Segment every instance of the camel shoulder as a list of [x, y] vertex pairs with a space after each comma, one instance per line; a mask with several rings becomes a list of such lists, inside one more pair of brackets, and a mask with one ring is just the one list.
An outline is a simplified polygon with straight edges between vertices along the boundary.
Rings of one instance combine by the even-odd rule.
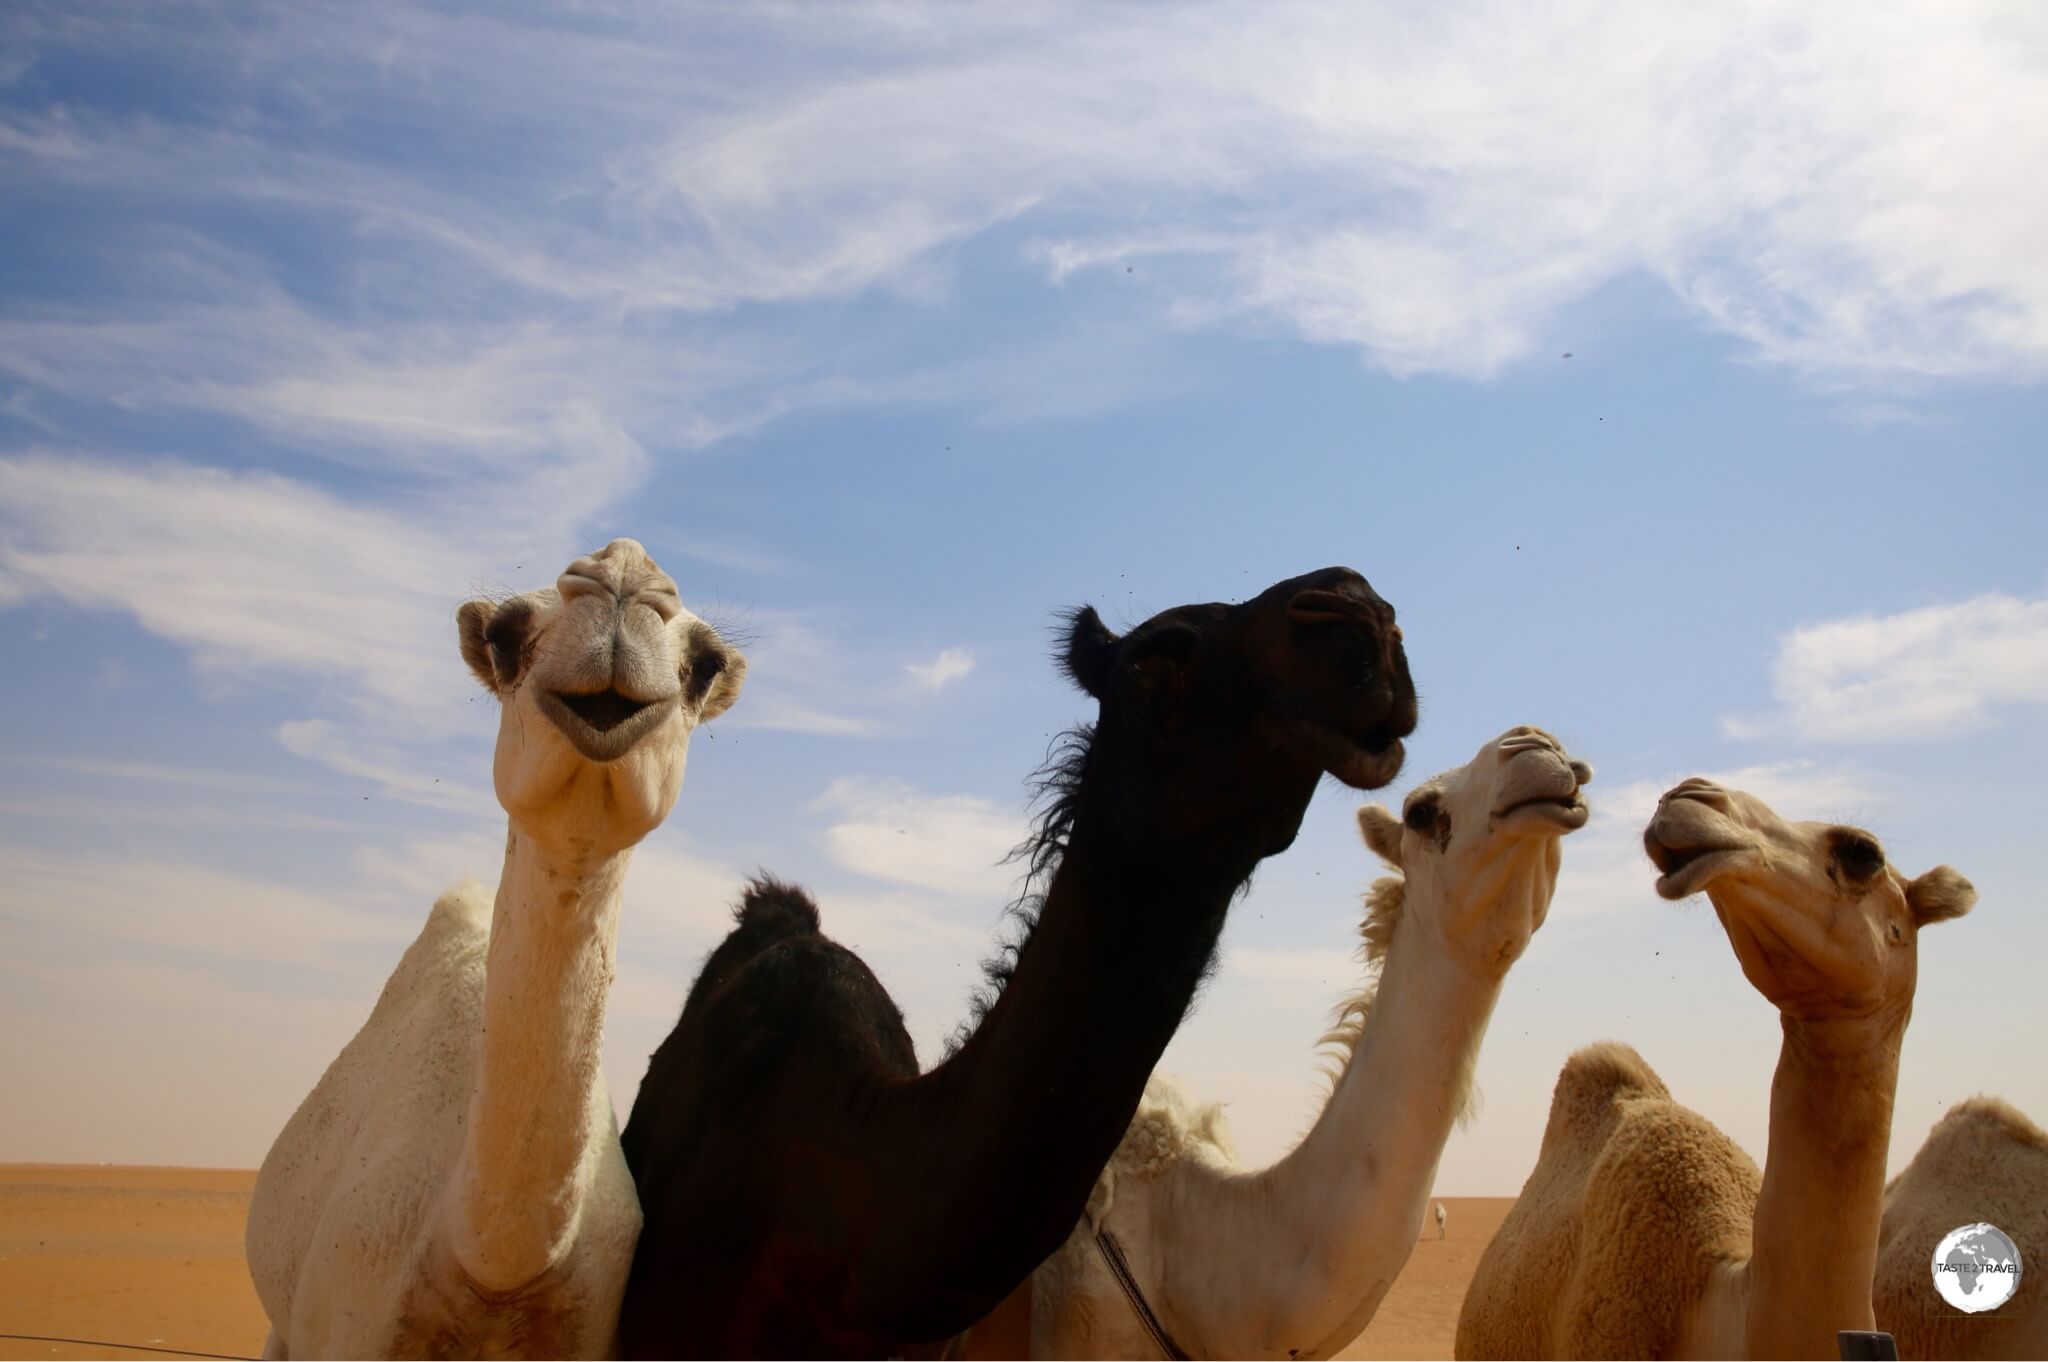
[[320, 1227], [361, 1213], [415, 1228], [423, 1219], [436, 1182], [418, 1171], [440, 1169], [451, 1157], [469, 1095], [492, 909], [491, 891], [465, 880], [437, 899], [419, 933], [392, 970], [361, 1027], [333, 1058], [281, 1130], [261, 1165], [247, 1218], [245, 1245], [258, 1293], [274, 1323], [291, 1318], [293, 1299]]

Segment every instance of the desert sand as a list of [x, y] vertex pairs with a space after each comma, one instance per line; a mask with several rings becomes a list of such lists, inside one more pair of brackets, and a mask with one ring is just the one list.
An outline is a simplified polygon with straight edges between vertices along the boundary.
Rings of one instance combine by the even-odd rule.
[[[266, 1323], [242, 1262], [242, 1230], [254, 1172], [105, 1166], [0, 1165], [0, 1334], [56, 1336], [138, 1346], [133, 1351], [0, 1337], [0, 1359], [173, 1356], [173, 1349], [254, 1358], [266, 1334]], [[1479, 1257], [1512, 1203], [1509, 1198], [1445, 1198], [1450, 1237], [1439, 1243], [1433, 1221], [1366, 1333], [1339, 1356], [1357, 1359], [1450, 1358], [1458, 1307]]]
[[[0, 1333], [48, 1335], [254, 1357], [268, 1328], [242, 1261], [242, 1232], [254, 1172], [157, 1168], [0, 1165]], [[0, 1338], [0, 1358], [148, 1357], [169, 1355], [160, 1351], [127, 1351]]]

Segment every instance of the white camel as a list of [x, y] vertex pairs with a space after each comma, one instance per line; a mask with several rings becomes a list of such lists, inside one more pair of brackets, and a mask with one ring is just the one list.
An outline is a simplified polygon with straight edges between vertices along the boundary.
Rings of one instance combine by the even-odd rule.
[[734, 703], [745, 660], [680, 603], [674, 584], [632, 539], [620, 539], [566, 568], [554, 587], [496, 603], [472, 599], [457, 612], [462, 657], [501, 704], [493, 784], [510, 823], [496, 903], [472, 881], [442, 895], [362, 1026], [279, 1134], [258, 1176], [245, 1236], [250, 1272], [271, 1324], [266, 1357], [608, 1356], [641, 1218], [598, 1060], [624, 879], [631, 848], [663, 821], [680, 791], [691, 730]]
[[1277, 1164], [1256, 1172], [1239, 1166], [1216, 1106], [1197, 1106], [1169, 1079], [1155, 1074], [1129, 1131], [1094, 1190], [1081, 1225], [1031, 1279], [1031, 1354], [1036, 1357], [1148, 1357], [1179, 1352], [1194, 1356], [1304, 1358], [1331, 1356], [1362, 1331], [1415, 1246], [1444, 1144], [1468, 1105], [1475, 1059], [1506, 974], [1547, 915], [1561, 859], [1560, 838], [1588, 820], [1581, 789], [1593, 773], [1543, 730], [1520, 726], [1483, 746], [1473, 760], [1412, 790], [1399, 820], [1375, 804], [1358, 812], [1365, 841], [1399, 873], [1372, 886], [1362, 933], [1368, 972], [1379, 976], [1342, 1008], [1331, 1036], [1343, 1063], [1330, 1099], [1304, 1142]]

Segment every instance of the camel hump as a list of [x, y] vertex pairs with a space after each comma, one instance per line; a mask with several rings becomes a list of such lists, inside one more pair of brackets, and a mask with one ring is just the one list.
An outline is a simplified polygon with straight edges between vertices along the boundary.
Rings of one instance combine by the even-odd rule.
[[814, 934], [820, 931], [821, 921], [819, 910], [813, 898], [802, 888], [764, 874], [750, 880], [735, 912], [736, 926], [735, 936], [742, 938], [755, 950], [788, 936]]
[[1561, 1072], [1556, 1089], [1556, 1100], [1564, 1100], [1568, 1094], [1576, 1101], [1611, 1101], [1621, 1097], [1649, 1097], [1669, 1099], [1671, 1093], [1661, 1079], [1636, 1050], [1624, 1043], [1609, 1041], [1586, 1046], [1570, 1056]]
[[1605, 1139], [1593, 1133], [1608, 1130], [1622, 1100], [1641, 1098], [1670, 1100], [1669, 1089], [1635, 1049], [1620, 1042], [1601, 1042], [1581, 1048], [1566, 1060], [1556, 1084], [1543, 1144], [1574, 1136], [1599, 1144]]
[[494, 910], [494, 893], [474, 879], [464, 879], [444, 891], [433, 905], [418, 941], [433, 949], [445, 943], [487, 939]]
[[1966, 1099], [1953, 1106], [1938, 1123], [1930, 1137], [1929, 1144], [1949, 1133], [2001, 1136], [2038, 1149], [2048, 1150], [2048, 1132], [2002, 1098], [1981, 1094]]

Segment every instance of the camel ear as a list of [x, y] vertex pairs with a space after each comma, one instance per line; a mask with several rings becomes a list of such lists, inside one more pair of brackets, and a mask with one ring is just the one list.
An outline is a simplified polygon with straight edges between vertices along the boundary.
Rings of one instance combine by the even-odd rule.
[[486, 689], [496, 694], [499, 688], [491, 658], [491, 651], [485, 634], [496, 607], [491, 601], [476, 599], [463, 603], [456, 615], [462, 656], [472, 672]]
[[717, 644], [720, 665], [701, 704], [697, 722], [706, 722], [722, 714], [729, 709], [737, 699], [743, 686], [748, 664], [742, 653], [721, 643]]
[[1117, 636], [1106, 627], [1093, 607], [1084, 605], [1070, 615], [1070, 627], [1062, 663], [1069, 676], [1090, 696], [1099, 700], [1104, 697], [1113, 668]]
[[501, 604], [482, 599], [471, 600], [458, 609], [457, 619], [462, 655], [481, 683], [493, 693], [502, 696], [517, 680], [525, 658], [525, 646], [533, 623], [534, 603], [532, 597], [516, 597]]
[[1366, 845], [1393, 869], [1402, 871], [1401, 848], [1402, 822], [1383, 806], [1376, 804], [1368, 804], [1359, 808], [1357, 815], [1359, 826]]
[[1932, 869], [1909, 883], [1906, 888], [1907, 904], [1918, 926], [1959, 917], [1970, 911], [1977, 901], [1977, 893], [1970, 881], [1946, 865]]

